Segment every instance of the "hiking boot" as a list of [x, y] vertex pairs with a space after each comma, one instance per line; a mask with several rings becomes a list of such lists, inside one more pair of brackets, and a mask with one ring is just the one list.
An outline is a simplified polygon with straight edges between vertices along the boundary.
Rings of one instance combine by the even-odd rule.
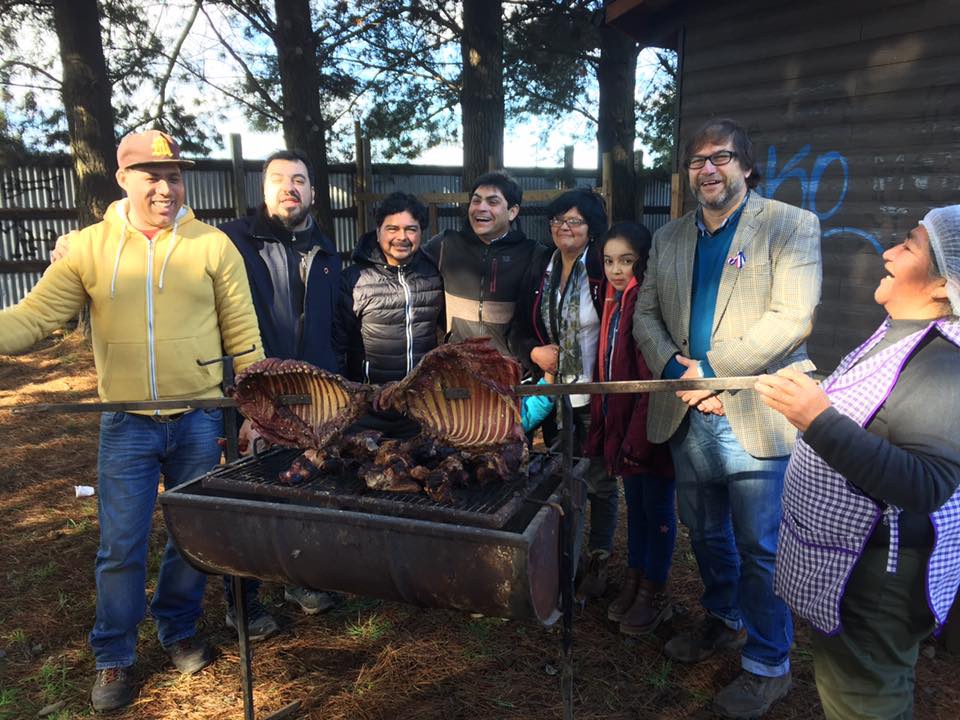
[[174, 665], [181, 674], [188, 675], [195, 674], [212, 663], [215, 658], [215, 652], [209, 644], [195, 635], [176, 642], [163, 648]]
[[[252, 642], [258, 642], [266, 639], [279, 632], [279, 625], [270, 613], [259, 603], [248, 603], [247, 620], [248, 639]], [[228, 607], [225, 617], [225, 624], [229, 628], [237, 631], [237, 622], [235, 609]]]
[[608, 607], [608, 619], [614, 622], [620, 622], [625, 614], [630, 608], [635, 600], [640, 580], [642, 576], [642, 571], [632, 568], [627, 568], [623, 584], [619, 595], [612, 601]]
[[132, 677], [132, 667], [121, 667], [98, 670], [91, 692], [91, 703], [94, 710], [99, 712], [115, 710], [127, 706], [136, 698], [137, 690]]
[[310, 590], [305, 588], [299, 587], [285, 586], [284, 595], [285, 600], [296, 603], [306, 615], [313, 615], [327, 611], [339, 604], [339, 597], [336, 593]]
[[689, 631], [673, 637], [664, 647], [664, 654], [676, 661], [687, 663], [693, 663], [701, 661], [713, 655], [717, 650], [728, 649], [741, 649], [746, 642], [747, 637], [745, 629], [735, 630], [728, 627], [722, 620], [708, 615], [695, 627]]
[[760, 718], [777, 701], [784, 697], [789, 691], [792, 685], [791, 675], [789, 671], [785, 674], [777, 677], [763, 677], [743, 670], [734, 681], [719, 691], [714, 699], [713, 706], [714, 711], [725, 718], [744, 719]]
[[640, 581], [634, 603], [621, 619], [619, 629], [622, 634], [633, 636], [651, 633], [663, 622], [672, 617], [672, 607], [665, 583], [654, 583], [646, 578]]
[[591, 551], [587, 559], [585, 572], [576, 590], [576, 599], [581, 605], [588, 600], [602, 597], [606, 591], [608, 566], [610, 555], [607, 551], [598, 549]]

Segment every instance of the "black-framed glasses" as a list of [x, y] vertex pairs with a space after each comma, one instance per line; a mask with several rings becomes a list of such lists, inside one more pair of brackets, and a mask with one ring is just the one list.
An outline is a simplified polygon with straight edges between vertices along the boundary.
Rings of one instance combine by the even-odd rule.
[[729, 150], [723, 150], [708, 156], [695, 155], [688, 158], [685, 164], [688, 169], [699, 169], [703, 168], [708, 160], [715, 166], [722, 166], [730, 163], [732, 159], [736, 157], [737, 153]]
[[574, 230], [587, 224], [586, 220], [579, 218], [551, 218], [549, 221], [550, 227], [559, 228], [566, 224], [570, 230]]

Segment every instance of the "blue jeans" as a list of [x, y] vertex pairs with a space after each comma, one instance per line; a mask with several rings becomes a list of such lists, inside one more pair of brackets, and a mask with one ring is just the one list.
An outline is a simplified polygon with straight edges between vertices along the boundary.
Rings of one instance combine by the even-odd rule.
[[758, 675], [772, 677], [782, 675], [789, 670], [789, 651], [793, 636], [791, 615], [786, 605], [772, 590], [779, 525], [781, 517], [781, 498], [787, 457], [760, 459], [752, 457], [739, 444], [726, 417], [702, 414], [692, 409], [669, 442], [676, 470], [679, 516], [690, 532], [691, 542], [705, 588], [701, 602], [708, 613], [723, 620], [732, 628], [746, 627], [749, 636], [740, 660], [744, 669]]
[[[145, 590], [148, 541], [162, 471], [167, 489], [206, 473], [219, 462], [221, 453], [217, 440], [223, 433], [222, 413], [218, 410], [197, 410], [169, 422], [157, 422], [146, 416], [124, 413], [103, 413], [101, 419], [98, 467], [98, 492], [100, 544], [95, 563], [96, 598], [96, 621], [89, 637], [98, 670], [132, 665], [136, 658], [137, 627], [145, 615]], [[188, 565], [169, 538], [162, 558], [156, 590], [149, 609], [157, 625], [160, 643], [165, 647], [195, 634], [207, 576]]]
[[641, 570], [646, 578], [655, 583], [665, 583], [668, 577], [677, 533], [676, 514], [675, 481], [652, 475], [630, 475], [623, 477], [623, 482], [627, 513], [627, 530], [628, 564], [630, 568]]

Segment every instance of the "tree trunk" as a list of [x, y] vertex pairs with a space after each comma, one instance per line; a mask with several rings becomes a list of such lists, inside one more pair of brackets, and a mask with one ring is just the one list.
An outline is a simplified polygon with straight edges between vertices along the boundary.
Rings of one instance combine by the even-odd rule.
[[611, 153], [612, 165], [612, 206], [608, 211], [613, 221], [637, 220], [637, 186], [634, 162], [634, 146], [636, 131], [636, 117], [634, 96], [636, 68], [639, 49], [637, 43], [620, 31], [606, 25], [600, 28], [601, 52], [598, 74], [599, 94], [599, 105], [597, 138], [600, 157], [607, 152]]
[[488, 171], [491, 164], [498, 169], [503, 166], [503, 151], [504, 121], [502, 0], [463, 0], [463, 32], [461, 41], [462, 63], [461, 105], [464, 155], [463, 188], [465, 192], [478, 176]]
[[54, 22], [59, 42], [63, 76], [61, 93], [67, 120], [74, 170], [78, 179], [77, 206], [81, 228], [101, 219], [110, 202], [122, 196], [116, 181], [116, 145], [110, 85], [108, 81], [100, 30], [100, 19], [96, 0], [56, 0], [53, 4]]
[[317, 50], [313, 32], [309, 0], [275, 0], [277, 26], [274, 42], [276, 47], [282, 92], [284, 140], [288, 148], [301, 150], [309, 157], [315, 175], [314, 186], [316, 192], [315, 211], [320, 227], [332, 238], [334, 229], [329, 190], [325, 121], [321, 111], [319, 72], [317, 61]]

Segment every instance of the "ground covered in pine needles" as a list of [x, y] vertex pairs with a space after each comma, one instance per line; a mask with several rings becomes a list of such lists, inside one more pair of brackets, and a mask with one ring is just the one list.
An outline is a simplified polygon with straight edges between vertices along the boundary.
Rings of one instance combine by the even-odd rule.
[[[88, 700], [95, 667], [86, 642], [94, 614], [93, 564], [98, 540], [96, 498], [75, 498], [74, 485], [96, 485], [97, 414], [14, 415], [7, 411], [18, 404], [94, 399], [96, 387], [91, 354], [81, 337], [55, 337], [22, 356], [0, 358], [0, 558], [0, 719], [46, 717], [56, 720], [94, 716]], [[281, 586], [265, 583], [263, 598], [282, 626], [282, 634], [254, 647], [255, 706], [261, 718], [300, 700], [300, 718], [365, 720], [561, 718], [559, 628], [353, 597], [324, 616], [308, 617], [284, 603]], [[678, 611], [672, 625], [640, 640], [625, 640], [605, 618], [605, 602], [588, 605], [575, 619], [575, 716], [580, 719], [708, 718], [711, 695], [739, 672], [736, 657], [726, 654], [692, 667], [672, 664], [659, 653], [666, 636], [698, 619], [700, 587], [693, 558], [682, 532], [675, 559], [673, 590]], [[181, 677], [166, 660], [149, 619], [141, 625], [136, 672], [142, 688], [135, 705], [110, 717], [125, 719], [199, 720], [243, 717], [238, 649], [235, 636], [223, 626], [223, 596], [218, 581], [209, 583], [201, 629], [219, 649], [218, 661], [194, 677]], [[925, 643], [918, 668], [916, 719], [960, 718], [960, 660], [932, 642]], [[813, 681], [807, 629], [799, 623], [794, 658], [794, 690], [767, 715], [772, 720], [822, 718]], [[151, 539], [149, 582], [153, 584], [166, 533], [158, 510]], [[623, 552], [615, 558], [614, 579], [623, 573]]]

